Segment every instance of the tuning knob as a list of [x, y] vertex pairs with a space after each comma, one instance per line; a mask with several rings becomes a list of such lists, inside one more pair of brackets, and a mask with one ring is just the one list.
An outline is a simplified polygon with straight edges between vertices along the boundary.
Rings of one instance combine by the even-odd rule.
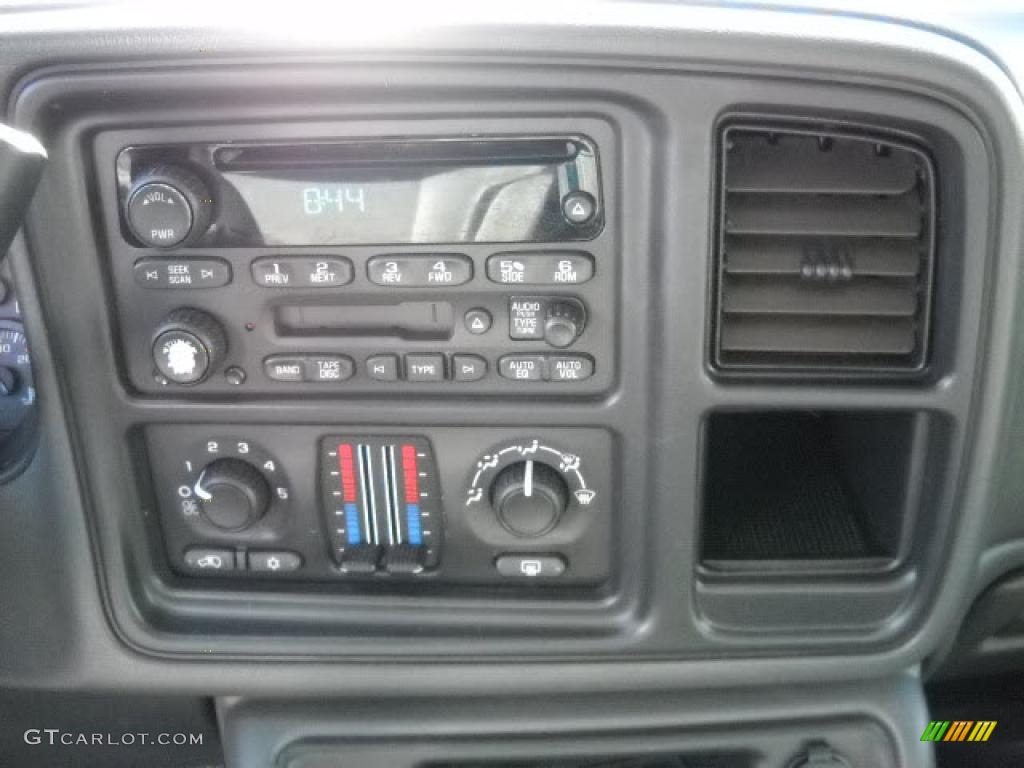
[[203, 180], [188, 168], [176, 165], [169, 165], [155, 168], [138, 179], [129, 194], [126, 209], [126, 217], [131, 230], [137, 239], [146, 246], [166, 248], [184, 244], [199, 237], [208, 229], [212, 216], [212, 200], [209, 188]]
[[550, 301], [547, 309], [544, 328], [544, 338], [549, 345], [558, 348], [565, 348], [571, 345], [582, 332], [585, 321], [585, 313], [581, 303], [571, 299]]
[[511, 532], [522, 537], [538, 537], [555, 527], [568, 504], [568, 487], [560, 474], [545, 463], [529, 460], [513, 464], [502, 470], [495, 480], [491, 492], [492, 505], [502, 525]]
[[196, 496], [202, 503], [201, 509], [206, 519], [215, 526], [226, 531], [237, 531], [249, 527], [266, 513], [270, 500], [270, 489], [266, 480], [256, 468], [243, 460], [227, 458], [214, 461], [202, 470], [193, 490]]
[[152, 351], [154, 364], [161, 375], [168, 381], [184, 385], [198, 384], [225, 359], [227, 351], [227, 335], [221, 323], [209, 313], [193, 308], [179, 308], [168, 314], [155, 330]]

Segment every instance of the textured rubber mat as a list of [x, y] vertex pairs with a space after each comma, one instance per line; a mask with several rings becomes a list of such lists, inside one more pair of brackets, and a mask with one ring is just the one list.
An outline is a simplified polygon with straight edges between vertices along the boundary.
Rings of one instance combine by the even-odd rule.
[[718, 414], [713, 417], [709, 431], [703, 540], [704, 560], [826, 559], [868, 557], [879, 553], [863, 525], [863, 510], [845, 480], [826, 416], [788, 412], [780, 414]]

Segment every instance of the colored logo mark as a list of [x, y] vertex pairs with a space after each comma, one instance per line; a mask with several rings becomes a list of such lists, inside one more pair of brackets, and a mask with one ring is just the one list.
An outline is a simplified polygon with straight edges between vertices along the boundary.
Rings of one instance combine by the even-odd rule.
[[934, 742], [942, 741], [947, 742], [983, 742], [988, 741], [998, 721], [931, 721], [929, 725], [925, 730], [920, 740]]

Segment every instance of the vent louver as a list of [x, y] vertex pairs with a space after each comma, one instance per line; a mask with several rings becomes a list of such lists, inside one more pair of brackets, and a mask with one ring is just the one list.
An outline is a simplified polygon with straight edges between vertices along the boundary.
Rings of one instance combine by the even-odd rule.
[[926, 362], [934, 247], [934, 175], [929, 156], [914, 146], [880, 135], [862, 135], [789, 126], [729, 125], [721, 133], [722, 174], [718, 232], [716, 325], [713, 354], [715, 367], [724, 372], [910, 373], [923, 370]]

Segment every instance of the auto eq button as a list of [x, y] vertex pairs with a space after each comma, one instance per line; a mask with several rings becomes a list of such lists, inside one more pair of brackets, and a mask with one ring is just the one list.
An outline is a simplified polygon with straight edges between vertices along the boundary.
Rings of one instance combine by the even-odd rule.
[[499, 372], [502, 377], [519, 381], [541, 381], [544, 377], [545, 359], [543, 355], [506, 355], [499, 360]]

